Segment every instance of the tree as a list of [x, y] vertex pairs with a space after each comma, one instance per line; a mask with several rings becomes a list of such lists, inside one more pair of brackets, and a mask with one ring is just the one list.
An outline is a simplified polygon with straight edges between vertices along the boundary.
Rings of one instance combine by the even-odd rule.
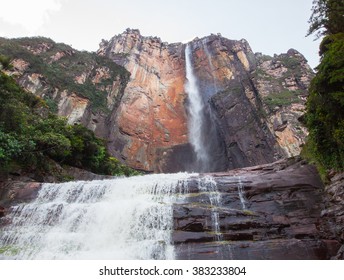
[[320, 45], [321, 63], [316, 67], [317, 73], [311, 83], [309, 96], [307, 102], [307, 109], [305, 118], [307, 127], [309, 131], [309, 136], [304, 150], [318, 165], [322, 170], [331, 169], [344, 170], [344, 0], [314, 0], [313, 13], [310, 20], [311, 25], [309, 30], [309, 34], [316, 32], [318, 37], [325, 35]]
[[325, 35], [330, 35], [344, 32], [344, 0], [313, 0], [312, 14], [309, 20], [310, 25], [307, 36], [308, 35], [315, 33], [317, 39]]

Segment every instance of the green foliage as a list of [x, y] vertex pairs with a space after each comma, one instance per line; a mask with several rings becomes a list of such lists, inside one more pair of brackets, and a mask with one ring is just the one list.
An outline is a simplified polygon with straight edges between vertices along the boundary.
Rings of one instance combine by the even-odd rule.
[[[7, 69], [11, 68], [10, 61], [11, 60], [7, 57], [2, 55], [0, 55], [0, 67], [1, 65], [2, 67], [2, 68]], [[1, 67], [0, 68], [1, 69]]]
[[8, 163], [8, 161], [12, 158], [17, 156], [21, 153], [23, 149], [23, 145], [16, 138], [13, 134], [6, 133], [1, 130], [1, 127], [0, 130], [0, 162], [3, 162]]
[[286, 67], [290, 69], [296, 69], [300, 64], [300, 63], [299, 59], [293, 56], [285, 55], [286, 56], [281, 56], [280, 59], [281, 61], [285, 66]]
[[309, 130], [309, 137], [307, 145], [312, 148], [309, 152], [315, 160], [325, 168], [329, 169], [332, 168], [339, 170], [344, 170], [344, 33], [339, 33], [334, 35], [330, 35], [324, 38], [321, 47], [322, 56], [320, 65], [317, 68], [318, 71], [315, 78], [312, 81], [310, 89], [310, 95], [307, 102], [306, 124]]
[[287, 106], [293, 103], [295, 103], [299, 101], [298, 97], [300, 93], [299, 91], [294, 91], [284, 90], [284, 91], [276, 93], [272, 93], [267, 96], [264, 99], [264, 103], [271, 109], [269, 110], [274, 110], [276, 106], [277, 107]]
[[317, 38], [318, 38], [324, 35], [331, 35], [344, 32], [344, 0], [313, 0], [312, 14], [309, 20], [310, 26], [308, 31], [308, 35], [315, 33]]
[[20, 88], [12, 78], [0, 71], [0, 171], [11, 171], [10, 167], [19, 164], [22, 168], [32, 170], [43, 170], [50, 173], [48, 162], [52, 160], [91, 171], [99, 174], [112, 175], [135, 175], [137, 172], [119, 163], [117, 159], [110, 157], [106, 149], [104, 142], [95, 136], [93, 132], [80, 125], [68, 125], [66, 119], [47, 112], [47, 106], [45, 102]]
[[273, 57], [269, 55], [264, 55], [264, 54], [259, 57], [262, 61], [268, 61], [273, 60]]

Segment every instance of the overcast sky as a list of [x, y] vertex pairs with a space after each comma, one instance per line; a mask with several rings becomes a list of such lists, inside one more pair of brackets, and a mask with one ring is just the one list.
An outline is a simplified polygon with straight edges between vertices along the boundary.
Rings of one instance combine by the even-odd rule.
[[260, 52], [271, 55], [285, 52], [290, 48], [296, 49], [304, 55], [313, 68], [319, 63], [318, 50], [319, 40], [314, 42], [314, 36], [305, 37], [308, 27], [308, 20], [311, 14], [312, 0], [172, 0], [168, 1], [148, 0], [12, 0], [6, 1], [2, 0], [0, 12], [0, 36], [10, 38], [28, 36], [44, 36], [49, 37], [58, 42], [63, 42], [80, 50], [97, 51], [101, 39], [108, 39], [122, 32], [128, 27], [140, 29], [142, 36], [158, 36], [164, 41], [171, 43], [188, 41], [195, 37], [201, 37], [214, 33], [219, 33], [230, 39], [238, 39], [245, 38], [250, 44], [254, 52]]

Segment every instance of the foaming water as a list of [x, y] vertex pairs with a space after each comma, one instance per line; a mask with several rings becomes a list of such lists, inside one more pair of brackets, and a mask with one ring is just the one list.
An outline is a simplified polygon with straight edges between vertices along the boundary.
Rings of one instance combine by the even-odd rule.
[[58, 184], [44, 184], [35, 200], [30, 203], [15, 206], [7, 217], [10, 221], [10, 225], [4, 227], [0, 235], [0, 247], [7, 250], [6, 254], [17, 259], [174, 259], [174, 251], [171, 242], [171, 232], [173, 228], [173, 211], [172, 204], [181, 197], [177, 195], [187, 192], [187, 179], [196, 174], [179, 173], [177, 174], [159, 174], [100, 181], [80, 181]]

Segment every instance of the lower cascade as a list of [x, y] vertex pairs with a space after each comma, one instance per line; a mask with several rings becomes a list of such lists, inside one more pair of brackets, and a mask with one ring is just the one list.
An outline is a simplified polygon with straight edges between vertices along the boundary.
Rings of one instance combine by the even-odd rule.
[[14, 188], [10, 193], [10, 197], [17, 197], [0, 220], [0, 259], [181, 259], [327, 259], [336, 255], [340, 245], [326, 230], [326, 222], [322, 217], [322, 184], [312, 165], [282, 163], [230, 171], [225, 173], [203, 174], [192, 173], [160, 174], [89, 181], [78, 181], [56, 184], [42, 184], [27, 201], [17, 193], [24, 194], [31, 190], [30, 183], [27, 189]]
[[17, 205], [12, 210], [8, 218], [11, 222], [1, 235], [0, 246], [12, 252], [14, 258], [27, 259], [174, 259], [174, 252], [171, 242], [171, 231], [173, 226], [172, 213], [172, 205], [187, 189], [186, 180], [192, 175], [184, 173], [169, 175], [153, 175], [98, 181], [78, 181], [69, 183], [53, 184], [43, 184], [36, 199], [30, 203]]

